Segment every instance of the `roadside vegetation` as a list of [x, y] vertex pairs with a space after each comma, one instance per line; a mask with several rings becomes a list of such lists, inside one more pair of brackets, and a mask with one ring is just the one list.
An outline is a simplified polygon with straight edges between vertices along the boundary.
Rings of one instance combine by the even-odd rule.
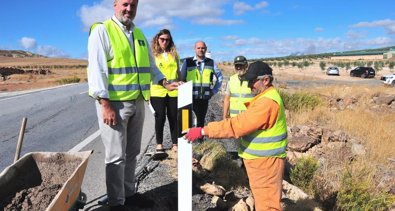
[[[337, 165], [337, 169], [341, 171], [332, 171], [328, 168], [323, 166], [315, 172], [314, 179], [311, 179], [310, 175], [315, 168], [315, 162], [308, 158], [299, 160], [291, 174], [291, 180], [297, 184], [308, 193], [322, 199], [321, 203], [333, 206], [340, 210], [387, 210], [395, 201], [395, 195], [389, 193], [394, 184], [382, 184], [380, 172], [380, 168], [384, 168], [393, 169], [395, 149], [393, 146], [393, 137], [390, 132], [394, 128], [395, 117], [394, 113], [391, 109], [385, 110], [380, 108], [372, 109], [371, 99], [377, 93], [390, 93], [390, 90], [383, 87], [367, 88], [360, 86], [345, 87], [341, 86], [333, 86], [329, 87], [322, 87], [314, 89], [309, 89], [309, 94], [304, 95], [320, 96], [321, 102], [325, 102], [325, 99], [333, 98], [338, 99], [349, 97], [355, 99], [356, 103], [352, 109], [336, 110], [331, 110], [328, 103], [305, 103], [297, 108], [307, 108], [290, 110], [289, 118], [287, 119], [290, 126], [295, 125], [307, 124], [312, 122], [322, 125], [327, 125], [336, 130], [341, 130], [361, 141], [366, 148], [367, 152], [365, 156], [356, 159], [351, 161], [347, 160], [338, 160], [334, 157], [333, 165]], [[302, 102], [299, 97], [295, 98], [284, 97], [297, 105]], [[311, 97], [303, 97], [307, 99]]]

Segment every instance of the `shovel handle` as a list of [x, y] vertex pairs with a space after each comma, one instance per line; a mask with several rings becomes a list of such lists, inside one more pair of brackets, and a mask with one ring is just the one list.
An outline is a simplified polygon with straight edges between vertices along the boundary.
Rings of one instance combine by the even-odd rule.
[[18, 140], [17, 145], [14, 161], [14, 163], [19, 159], [20, 155], [21, 148], [23, 143], [24, 133], [27, 121], [27, 119], [25, 116], [22, 121], [22, 125], [21, 126]]

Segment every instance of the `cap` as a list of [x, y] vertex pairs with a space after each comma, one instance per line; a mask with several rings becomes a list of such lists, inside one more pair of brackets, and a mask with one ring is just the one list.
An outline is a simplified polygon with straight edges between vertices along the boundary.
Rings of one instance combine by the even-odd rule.
[[246, 73], [243, 77], [244, 80], [249, 81], [256, 79], [259, 76], [268, 75], [272, 75], [272, 69], [268, 64], [261, 61], [257, 61], [250, 64]]
[[247, 59], [243, 56], [239, 55], [241, 56], [237, 56], [234, 58], [234, 62], [235, 66], [237, 64], [243, 64], [243, 65], [247, 63]]

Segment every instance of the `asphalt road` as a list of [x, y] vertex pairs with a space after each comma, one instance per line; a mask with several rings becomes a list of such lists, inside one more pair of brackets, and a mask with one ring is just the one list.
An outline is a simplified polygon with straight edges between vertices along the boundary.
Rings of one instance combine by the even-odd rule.
[[[88, 203], [84, 210], [97, 210], [97, 199], [106, 193], [104, 174], [104, 148], [99, 136], [96, 112], [94, 104], [94, 100], [87, 95], [88, 84], [74, 84], [60, 87], [24, 92], [0, 93], [0, 172], [12, 163], [14, 158], [20, 129], [23, 117], [27, 117], [27, 122], [21, 154], [21, 157], [28, 152], [66, 152], [92, 150], [94, 151], [89, 160], [82, 186], [82, 190], [87, 196]], [[147, 106], [146, 110], [141, 153], [138, 158], [142, 157], [148, 145], [154, 136], [154, 118]]]

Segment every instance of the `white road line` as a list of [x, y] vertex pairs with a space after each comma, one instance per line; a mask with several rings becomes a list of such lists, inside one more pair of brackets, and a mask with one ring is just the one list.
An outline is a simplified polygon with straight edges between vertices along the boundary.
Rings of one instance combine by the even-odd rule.
[[68, 151], [69, 152], [79, 152], [81, 150], [87, 145], [94, 140], [100, 135], [100, 131], [98, 129], [96, 132], [92, 134], [87, 138], [78, 144]]
[[81, 96], [81, 94], [85, 94], [89, 92], [87, 91], [79, 93]]

